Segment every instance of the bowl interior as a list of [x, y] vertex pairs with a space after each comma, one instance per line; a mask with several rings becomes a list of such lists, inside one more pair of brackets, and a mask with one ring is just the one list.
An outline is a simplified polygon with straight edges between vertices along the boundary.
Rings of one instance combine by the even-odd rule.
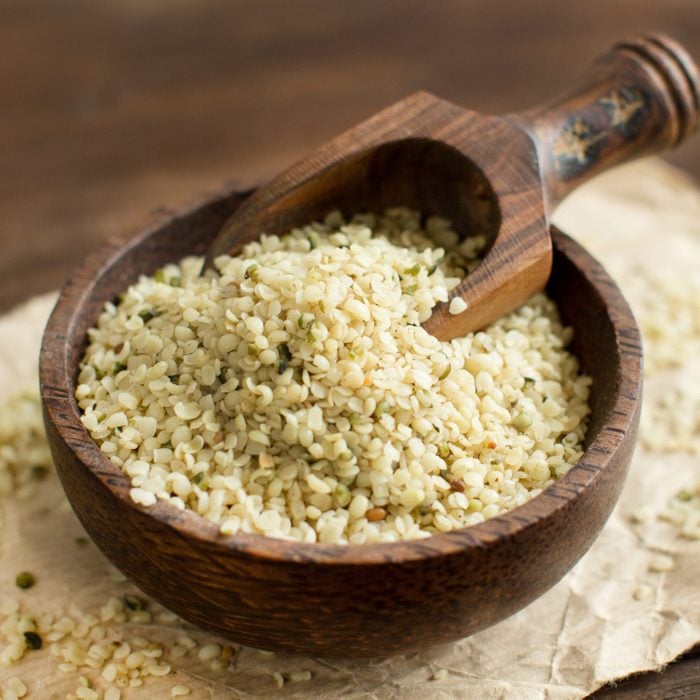
[[365, 211], [380, 212], [389, 208], [402, 206], [446, 217], [461, 236], [484, 236], [488, 245], [492, 243], [501, 224], [501, 214], [499, 201], [488, 178], [475, 162], [456, 149], [442, 142], [426, 138], [412, 137], [389, 141], [353, 154], [324, 168], [321, 172], [295, 185], [291, 190], [265, 206], [264, 210], [256, 215], [253, 230], [263, 230], [270, 234], [280, 234], [313, 221], [322, 220], [328, 212], [338, 209], [346, 216]]

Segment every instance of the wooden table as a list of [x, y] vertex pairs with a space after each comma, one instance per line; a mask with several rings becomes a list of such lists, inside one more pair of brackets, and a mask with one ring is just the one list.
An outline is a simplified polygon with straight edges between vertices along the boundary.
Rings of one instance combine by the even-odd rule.
[[[0, 7], [0, 91], [0, 205], [2, 212], [0, 271], [0, 309], [7, 309], [30, 295], [60, 286], [76, 263], [112, 233], [136, 225], [158, 206], [176, 207], [227, 181], [253, 182], [276, 171], [322, 141], [418, 87], [484, 112], [515, 111], [538, 102], [565, 87], [566, 79], [618, 37], [650, 29], [666, 31], [680, 40], [700, 59], [700, 15], [696, 0], [590, 0], [584, 4], [573, 0], [491, 0], [357, 0], [344, 2], [324, 0], [207, 0], [119, 0], [2, 0]], [[650, 674], [597, 693], [595, 697], [663, 698], [700, 696], [700, 650], [658, 674]], [[700, 137], [670, 158], [700, 179]]]

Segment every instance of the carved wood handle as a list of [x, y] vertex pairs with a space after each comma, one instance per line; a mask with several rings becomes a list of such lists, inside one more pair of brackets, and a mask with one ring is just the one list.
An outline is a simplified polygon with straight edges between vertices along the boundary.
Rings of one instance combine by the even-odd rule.
[[532, 135], [537, 145], [547, 208], [551, 212], [562, 199], [578, 186], [596, 174], [628, 160], [676, 146], [698, 128], [700, 108], [700, 81], [696, 65], [684, 49], [676, 42], [662, 35], [650, 35], [620, 42], [593, 64], [570, 92], [545, 107], [540, 107], [515, 117]]

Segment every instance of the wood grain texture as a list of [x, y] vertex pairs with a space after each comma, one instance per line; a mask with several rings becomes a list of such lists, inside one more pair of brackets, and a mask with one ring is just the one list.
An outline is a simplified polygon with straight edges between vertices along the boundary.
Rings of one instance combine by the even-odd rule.
[[[100, 0], [4, 0], [0, 5], [0, 35], [4, 59], [0, 64], [0, 145], [0, 210], [3, 214], [0, 265], [0, 308], [7, 309], [29, 295], [59, 287], [78, 260], [116, 232], [142, 219], [157, 206], [173, 206], [231, 180], [255, 182], [276, 172], [346, 128], [419, 88], [483, 113], [503, 113], [527, 108], [565, 89], [567, 78], [584, 69], [588, 57], [608, 47], [619, 35], [658, 29], [678, 38], [694, 56], [700, 55], [700, 18], [696, 0], [671, 0], [667, 2], [543, 0], [484, 2], [444, 0], [437, 7], [423, 0], [329, 3], [322, 0], [200, 0], [162, 0], [156, 3]], [[700, 144], [697, 138], [671, 158], [700, 178]]]
[[[166, 0], [156, 3], [98, 0], [4, 0], [0, 5], [0, 36], [4, 59], [0, 64], [1, 211], [0, 308], [4, 310], [33, 294], [57, 288], [84, 255], [160, 206], [173, 206], [233, 178], [254, 181], [278, 171], [325, 140], [419, 87], [485, 113], [498, 113], [524, 108], [564, 89], [566, 77], [583, 68], [586, 56], [608, 46], [618, 35], [658, 29], [678, 38], [696, 56], [700, 55], [700, 18], [696, 1], [576, 0], [505, 0], [487, 3], [447, 0], [437, 5], [419, 0], [332, 3], [321, 0], [199, 0]], [[700, 692], [700, 656], [676, 662], [660, 674], [648, 674], [630, 682], [638, 697], [675, 697], [682, 683], [688, 698]], [[700, 180], [700, 139], [695, 139], [669, 158]], [[625, 692], [623, 683], [608, 696]]]
[[469, 635], [518, 611], [557, 582], [589, 547], [609, 515], [619, 495], [632, 454], [639, 417], [641, 386], [641, 352], [639, 334], [628, 306], [607, 274], [580, 246], [559, 232], [554, 232], [555, 262], [548, 290], [560, 306], [564, 321], [576, 329], [573, 349], [592, 378], [591, 417], [583, 459], [567, 475], [531, 502], [481, 525], [412, 542], [357, 546], [306, 544], [241, 533], [229, 538], [219, 535], [217, 525], [163, 502], [144, 510], [129, 499], [129, 479], [105, 457], [80, 423], [74, 392], [78, 364], [86, 345], [86, 333], [104, 304], [142, 274], [189, 253], [203, 254], [225, 219], [246, 199], [234, 193], [211, 199], [181, 216], [164, 218], [128, 241], [117, 239], [73, 274], [61, 295], [47, 327], [41, 353], [41, 392], [48, 437], [60, 477], [71, 504], [87, 531], [111, 561], [149, 594], [184, 618], [238, 642], [278, 651], [326, 656], [367, 657], [406, 652]]
[[[437, 305], [423, 327], [441, 340], [449, 340], [480, 329], [518, 307], [544, 287], [550, 275], [552, 256], [548, 222], [555, 206], [574, 189], [598, 173], [632, 159], [674, 148], [697, 130], [700, 117], [700, 84], [696, 66], [684, 49], [671, 38], [655, 34], [620, 41], [594, 63], [570, 88], [566, 96], [548, 107], [536, 108], [529, 114], [493, 118], [460, 108], [423, 91], [407, 97], [324, 144], [258, 189], [226, 223], [212, 245], [207, 258], [240, 251], [243, 245], [259, 238], [261, 233], [279, 234], [323, 217], [336, 208], [347, 214], [362, 211], [380, 212], [390, 206], [409, 206], [429, 215], [443, 215], [464, 235], [484, 235], [489, 245], [479, 265], [451, 292], [447, 301]], [[468, 312], [452, 316], [448, 310], [452, 299], [459, 297], [470, 307]]]

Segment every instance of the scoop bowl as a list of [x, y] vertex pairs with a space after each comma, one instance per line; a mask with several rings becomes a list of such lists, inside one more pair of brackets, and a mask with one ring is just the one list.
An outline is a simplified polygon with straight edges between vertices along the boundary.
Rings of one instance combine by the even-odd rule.
[[403, 653], [470, 635], [517, 612], [553, 586], [589, 548], [610, 514], [619, 495], [632, 454], [639, 418], [641, 387], [641, 351], [639, 333], [627, 303], [602, 267], [572, 239], [553, 229], [554, 264], [547, 291], [558, 304], [564, 322], [574, 327], [573, 351], [592, 380], [590, 421], [583, 458], [568, 474], [530, 502], [482, 524], [421, 540], [387, 544], [346, 546], [297, 543], [246, 534], [222, 536], [215, 524], [163, 501], [147, 509], [131, 502], [129, 478], [102, 453], [81, 423], [74, 395], [78, 366], [86, 346], [86, 334], [104, 305], [143, 274], [150, 274], [165, 263], [191, 254], [204, 254], [221, 227], [251, 193], [229, 192], [210, 198], [181, 215], [166, 214], [136, 235], [115, 240], [86, 262], [65, 285], [46, 328], [40, 358], [41, 396], [47, 433], [54, 460], [68, 498], [88, 534], [111, 561], [143, 591], [185, 619], [236, 642], [280, 652], [336, 657], [367, 657]]
[[[465, 109], [423, 91], [412, 94], [329, 141], [259, 188], [224, 226], [208, 251], [208, 258], [235, 251], [264, 233], [279, 234], [316, 219], [335, 208], [347, 212], [381, 211], [391, 206], [408, 206], [422, 212], [439, 212], [448, 218], [457, 232], [483, 235], [487, 244], [479, 264], [450, 291], [448, 300], [436, 305], [422, 327], [440, 340], [450, 340], [481, 329], [516, 308], [545, 286], [552, 267], [552, 244], [549, 234], [549, 218], [559, 202], [594, 175], [630, 160], [677, 147], [700, 126], [700, 79], [696, 65], [681, 44], [664, 35], [651, 34], [618, 41], [572, 82], [561, 97], [522, 113], [492, 116]], [[459, 296], [470, 308], [469, 313], [451, 314], [450, 301]]]

